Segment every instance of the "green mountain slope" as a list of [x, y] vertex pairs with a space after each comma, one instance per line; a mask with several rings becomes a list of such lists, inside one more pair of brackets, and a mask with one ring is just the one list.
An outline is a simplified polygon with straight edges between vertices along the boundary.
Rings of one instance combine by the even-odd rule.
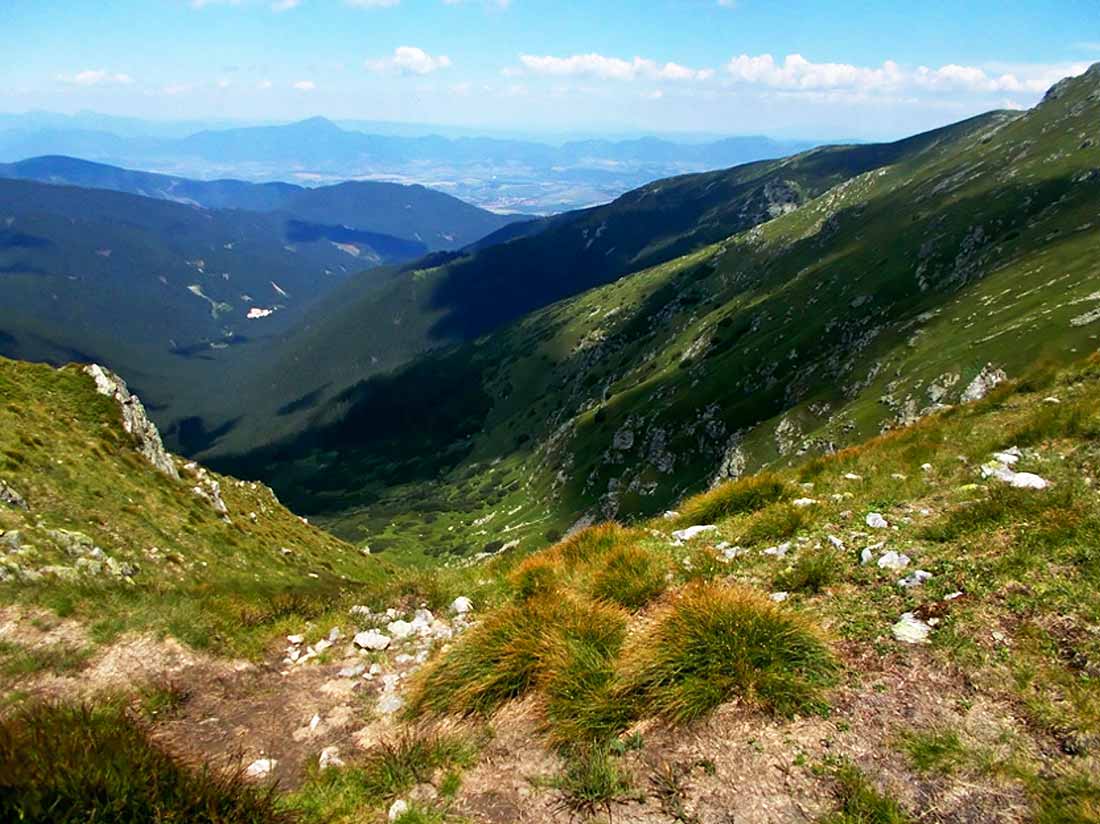
[[0, 179], [0, 354], [55, 363], [99, 360], [127, 375], [146, 395], [152, 406], [171, 418], [184, 417], [218, 386], [224, 365], [265, 346], [264, 341], [292, 327], [310, 305], [352, 273], [370, 266], [423, 254], [423, 245], [395, 237], [291, 220], [284, 215], [233, 210], [211, 210], [108, 191]]
[[692, 253], [543, 309], [470, 345], [429, 357], [407, 369], [358, 384], [318, 413], [319, 425], [299, 438], [223, 465], [270, 479], [298, 508], [323, 516], [343, 535], [423, 553], [468, 553], [521, 540], [537, 543], [582, 518], [650, 516], [712, 481], [850, 442], [959, 399], [989, 363], [1014, 375], [1042, 359], [1063, 360], [1095, 347], [1100, 267], [1095, 216], [1100, 196], [1100, 148], [1091, 130], [1100, 109], [1100, 66], [1060, 84], [1034, 109], [1021, 115], [998, 114], [963, 124], [834, 186], [796, 209]]
[[[196, 445], [206, 457], [238, 453], [312, 426], [304, 412], [312, 413], [327, 400], [345, 406], [336, 396], [361, 379], [398, 368], [425, 350], [475, 338], [549, 304], [705, 246], [790, 211], [844, 181], [904, 158], [916, 158], [967, 137], [1002, 115], [988, 115], [891, 144], [827, 147], [778, 161], [764, 161], [717, 172], [682, 176], [649, 184], [604, 206], [509, 226], [456, 254], [432, 256], [405, 267], [393, 268], [384, 279], [377, 273], [350, 280], [332, 293], [304, 322], [272, 347], [267, 362], [250, 362], [248, 372], [235, 377], [250, 413], [218, 441]], [[223, 431], [224, 422], [237, 419], [236, 411], [226, 408], [206, 421], [207, 429]], [[278, 412], [302, 397], [313, 399], [311, 406], [287, 415]]]
[[301, 221], [388, 235], [421, 244], [428, 250], [458, 249], [517, 220], [517, 216], [495, 214], [430, 188], [373, 181], [355, 181], [311, 188], [285, 183], [253, 183], [236, 180], [197, 180], [128, 169], [62, 156], [42, 156], [0, 166], [0, 177], [116, 191], [213, 209], [236, 209], [283, 213]]

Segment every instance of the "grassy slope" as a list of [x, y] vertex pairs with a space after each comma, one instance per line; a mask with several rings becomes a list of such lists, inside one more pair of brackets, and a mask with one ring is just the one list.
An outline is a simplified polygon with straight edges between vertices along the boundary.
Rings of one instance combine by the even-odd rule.
[[[604, 780], [633, 738], [625, 733], [641, 718], [658, 717], [674, 727], [710, 715], [718, 705], [736, 699], [742, 707], [773, 715], [819, 712], [830, 703], [838, 682], [851, 690], [884, 667], [922, 666], [953, 673], [966, 687], [941, 701], [986, 706], [986, 733], [909, 725], [904, 717], [878, 733], [866, 763], [901, 763], [915, 783], [930, 775], [1026, 798], [1034, 820], [1084, 822], [1100, 811], [1100, 786], [1095, 782], [1100, 740], [1100, 694], [1096, 682], [1100, 648], [1094, 629], [1100, 619], [1100, 507], [1094, 489], [1100, 449], [1100, 359], [1095, 356], [1060, 373], [1046, 368], [1002, 387], [982, 403], [956, 407], [831, 456], [804, 460], [788, 470], [731, 482], [682, 503], [680, 519], [658, 519], [629, 530], [612, 525], [593, 527], [525, 560], [512, 553], [484, 565], [484, 574], [507, 581], [506, 600], [471, 633], [429, 665], [415, 684], [410, 715], [487, 715], [514, 699], [532, 696], [542, 731], [570, 764], [588, 764], [584, 774], [561, 786], [581, 805], [634, 794]], [[840, 769], [840, 810], [860, 820], [905, 820], [906, 811], [863, 786], [857, 772]], [[1013, 489], [978, 472], [994, 451], [1021, 446], [1019, 469], [1041, 474], [1052, 486], [1042, 491]], [[929, 648], [898, 643], [889, 628], [906, 611], [932, 622]], [[685, 543], [671, 540], [670, 531], [698, 522], [699, 515], [714, 521], [713, 530]], [[903, 572], [891, 572], [874, 562], [889, 549], [913, 559]], [[847, 704], [828, 715], [843, 743], [854, 707]], [[934, 794], [917, 797], [916, 819], [934, 813], [945, 784]], [[933, 575], [924, 585], [906, 590], [897, 580], [918, 567]], [[859, 808], [871, 806], [898, 815], [899, 819], [859, 818]], [[868, 529], [865, 515], [884, 513], [889, 529]], [[763, 551], [781, 541], [791, 542], [784, 558]], [[777, 590], [789, 593], [781, 607], [764, 596]], [[877, 545], [871, 563], [860, 564], [861, 549]], [[792, 507], [794, 497], [812, 496], [816, 504]], [[740, 548], [724, 557], [717, 545]]]
[[0, 477], [27, 499], [29, 511], [0, 506], [0, 530], [20, 533], [23, 552], [8, 552], [0, 563], [33, 572], [52, 565], [73, 566], [73, 560], [48, 532], [60, 529], [83, 532], [113, 559], [139, 567], [131, 581], [106, 575], [89, 576], [68, 583], [48, 574], [36, 581], [15, 579], [0, 585], [0, 601], [42, 604], [91, 626], [94, 638], [104, 641], [130, 629], [169, 633], [197, 647], [255, 656], [285, 623], [339, 609], [347, 592], [366, 597], [393, 580], [385, 565], [308, 524], [282, 507], [267, 487], [217, 476], [231, 521], [224, 521], [211, 505], [191, 492], [198, 479], [186, 468], [178, 482], [156, 472], [134, 448], [121, 426], [117, 403], [96, 393], [91, 379], [75, 366], [59, 370], [0, 359]]
[[[988, 361], [1016, 374], [1039, 360], [1065, 361], [1095, 345], [1091, 316], [1100, 279], [1095, 211], [1100, 192], [1100, 147], [1088, 134], [1100, 104], [1097, 68], [1020, 117], [986, 120], [830, 190], [800, 209], [690, 255], [564, 301], [419, 369], [467, 387], [451, 417], [459, 422], [450, 432], [438, 427], [427, 456], [418, 456], [398, 426], [363, 403], [351, 432], [336, 426], [298, 453], [289, 448], [270, 476], [277, 487], [296, 490], [295, 506], [320, 513], [341, 535], [422, 554], [467, 553], [522, 537], [532, 547], [584, 514], [625, 517], [652, 515], [721, 472], [784, 463], [797, 454], [855, 441], [933, 405], [932, 383], [947, 384], [943, 400], [954, 401]], [[387, 385], [418, 387], [409, 371]]]

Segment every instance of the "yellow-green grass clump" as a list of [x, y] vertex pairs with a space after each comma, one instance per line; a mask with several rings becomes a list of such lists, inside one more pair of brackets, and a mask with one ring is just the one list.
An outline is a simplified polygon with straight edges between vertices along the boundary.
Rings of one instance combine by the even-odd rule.
[[684, 525], [710, 523], [739, 514], [755, 512], [790, 496], [791, 492], [789, 485], [772, 473], [761, 473], [752, 476], [728, 482], [708, 491], [689, 498], [681, 504], [678, 522]]

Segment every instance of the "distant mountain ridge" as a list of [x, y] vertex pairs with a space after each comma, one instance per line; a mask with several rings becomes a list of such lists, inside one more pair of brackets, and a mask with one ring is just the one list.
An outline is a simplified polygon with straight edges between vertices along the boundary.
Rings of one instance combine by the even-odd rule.
[[783, 156], [812, 147], [815, 142], [746, 136], [703, 142], [677, 142], [660, 138], [570, 141], [559, 145], [526, 140], [468, 136], [444, 137], [433, 134], [374, 134], [341, 127], [321, 116], [289, 124], [206, 129], [184, 136], [159, 128], [149, 134], [134, 134], [135, 125], [124, 120], [116, 125], [126, 134], [111, 132], [117, 122], [109, 118], [84, 117], [72, 120], [28, 115], [24, 122], [10, 116], [0, 117], [0, 161], [12, 162], [43, 155], [68, 155], [117, 166], [154, 168], [186, 178], [234, 177], [260, 181], [284, 180], [293, 175], [324, 183], [357, 178], [422, 183], [499, 212], [557, 212], [608, 201], [620, 194], [655, 179]]
[[70, 157], [50, 155], [0, 165], [0, 177], [118, 191], [213, 209], [241, 209], [265, 212], [280, 212], [301, 220], [389, 235], [423, 244], [426, 250], [459, 249], [515, 221], [518, 216], [500, 215], [475, 207], [447, 194], [422, 187], [372, 181], [352, 182], [312, 188], [282, 182], [256, 183], [230, 179], [206, 181], [132, 170]]

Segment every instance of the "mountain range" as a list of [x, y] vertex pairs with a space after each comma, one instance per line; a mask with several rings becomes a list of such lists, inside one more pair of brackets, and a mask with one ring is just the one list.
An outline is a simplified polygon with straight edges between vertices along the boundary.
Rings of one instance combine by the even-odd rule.
[[0, 119], [0, 161], [12, 162], [44, 154], [74, 156], [117, 166], [137, 165], [191, 178], [238, 177], [260, 181], [283, 180], [292, 175], [308, 184], [360, 178], [422, 184], [449, 192], [476, 205], [502, 212], [554, 212], [609, 200], [654, 178], [785, 155], [814, 144], [806, 141], [781, 141], [759, 136], [732, 137], [701, 143], [680, 143], [649, 137], [619, 141], [589, 139], [558, 144], [485, 137], [443, 137], [433, 134], [371, 134], [339, 126], [321, 116], [290, 124], [203, 129], [186, 135], [166, 134], [162, 127], [140, 132], [139, 124], [87, 117], [73, 121], [30, 115]]

